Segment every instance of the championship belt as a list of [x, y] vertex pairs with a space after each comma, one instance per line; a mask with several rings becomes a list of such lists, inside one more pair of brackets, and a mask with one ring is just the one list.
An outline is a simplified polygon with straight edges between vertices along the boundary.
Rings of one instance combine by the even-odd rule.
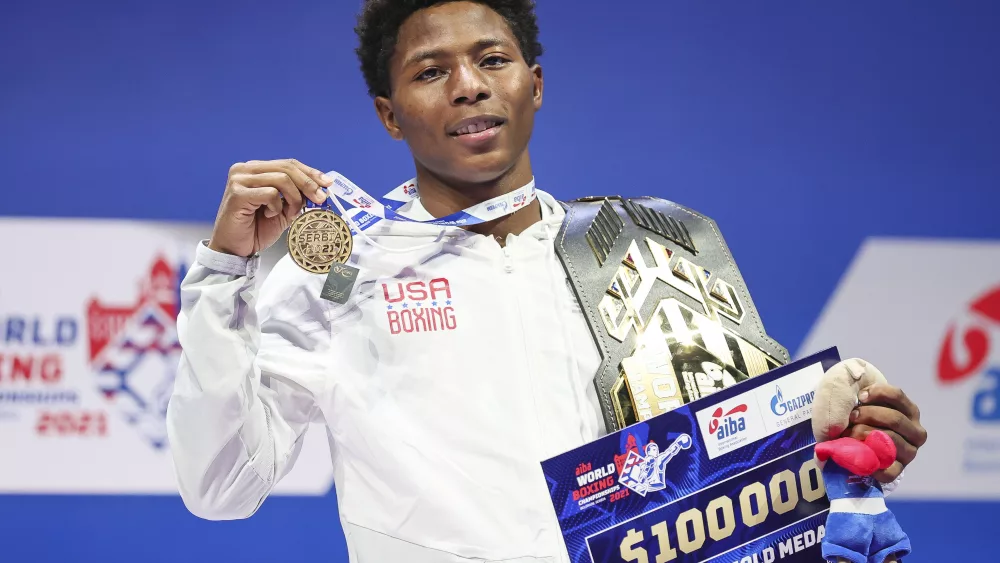
[[714, 220], [670, 201], [648, 197], [625, 199], [615, 196], [585, 198], [564, 204], [567, 214], [555, 246], [603, 358], [594, 380], [609, 434], [788, 363], [788, 351], [767, 335], [744, 282]]

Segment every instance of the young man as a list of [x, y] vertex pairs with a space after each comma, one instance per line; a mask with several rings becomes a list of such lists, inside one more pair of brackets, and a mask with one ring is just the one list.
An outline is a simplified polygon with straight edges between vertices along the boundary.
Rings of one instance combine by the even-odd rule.
[[[333, 183], [318, 170], [293, 160], [239, 162], [231, 170], [211, 240], [197, 248], [197, 260], [183, 283], [179, 333], [184, 352], [168, 414], [169, 437], [183, 499], [193, 514], [210, 519], [249, 518], [295, 462], [307, 424], [321, 421], [328, 429], [341, 520], [353, 561], [461, 562], [472, 561], [567, 561], [539, 462], [601, 436], [605, 429], [592, 379], [601, 358], [553, 248], [553, 238], [564, 218], [564, 209], [543, 190], [514, 212], [468, 228], [382, 220], [356, 238], [349, 263], [360, 272], [349, 298], [343, 305], [320, 298], [326, 276], [308, 272], [286, 256], [256, 291], [256, 254], [275, 242], [308, 202], [323, 204]], [[443, 217], [534, 183], [528, 146], [544, 91], [536, 23], [531, 0], [454, 1], [368, 0], [359, 16], [359, 56], [380, 120], [392, 138], [406, 141], [413, 155], [418, 196], [400, 211], [418, 222]], [[854, 431], [883, 426], [901, 441], [900, 460], [882, 479], [890, 482], [913, 457], [923, 437], [914, 408], [896, 388], [871, 389], [871, 401], [882, 406], [861, 406]]]

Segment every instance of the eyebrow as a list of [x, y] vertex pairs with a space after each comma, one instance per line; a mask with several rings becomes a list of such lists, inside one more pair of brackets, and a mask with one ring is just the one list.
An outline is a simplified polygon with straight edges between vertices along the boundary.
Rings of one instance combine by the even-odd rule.
[[[421, 61], [438, 58], [446, 54], [446, 51], [442, 49], [430, 49], [428, 50], [419, 51], [410, 57], [404, 62], [403, 67], [404, 68]], [[504, 39], [497, 37], [488, 37], [479, 40], [474, 44], [471, 50], [478, 51], [484, 50], [493, 47], [503, 47], [510, 46], [510, 42]]]

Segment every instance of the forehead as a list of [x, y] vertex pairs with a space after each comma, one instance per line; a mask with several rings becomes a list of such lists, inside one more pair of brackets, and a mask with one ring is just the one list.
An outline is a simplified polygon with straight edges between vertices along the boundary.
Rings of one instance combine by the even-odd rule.
[[398, 61], [405, 61], [415, 53], [423, 51], [463, 51], [486, 37], [505, 39], [515, 46], [518, 44], [504, 18], [485, 5], [472, 2], [458, 1], [439, 4], [416, 12], [406, 20], [400, 29], [394, 56]]

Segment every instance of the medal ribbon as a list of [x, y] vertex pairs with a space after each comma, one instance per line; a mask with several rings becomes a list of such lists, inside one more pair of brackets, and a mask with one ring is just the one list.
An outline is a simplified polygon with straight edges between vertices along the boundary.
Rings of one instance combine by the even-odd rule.
[[417, 186], [415, 178], [404, 183], [382, 198], [373, 197], [342, 175], [333, 170], [326, 174], [334, 180], [333, 185], [327, 190], [331, 197], [321, 206], [307, 200], [307, 207], [313, 208], [318, 207], [333, 209], [331, 201], [334, 197], [347, 208], [356, 208], [361, 211], [351, 218], [351, 222], [360, 230], [366, 230], [383, 219], [432, 225], [447, 226], [469, 226], [491, 221], [510, 214], [532, 203], [537, 197], [534, 180], [516, 190], [496, 197], [445, 217], [427, 220], [420, 220], [407, 217], [398, 212], [399, 208], [417, 198]]

